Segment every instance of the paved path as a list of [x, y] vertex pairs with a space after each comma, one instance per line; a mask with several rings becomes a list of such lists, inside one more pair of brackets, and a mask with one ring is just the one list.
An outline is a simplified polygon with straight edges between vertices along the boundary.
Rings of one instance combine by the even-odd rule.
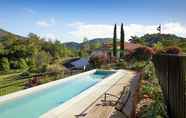
[[[127, 77], [121, 78], [120, 81], [118, 81], [116, 85], [111, 88], [108, 92], [119, 96], [121, 91], [122, 91], [123, 87], [129, 85], [131, 89], [132, 93], [131, 97], [125, 108], [123, 110], [130, 116], [134, 113], [133, 108], [134, 103], [133, 99], [137, 88], [138, 88], [139, 82], [139, 74], [136, 73], [131, 71], [127, 71]], [[85, 116], [81, 116], [77, 118], [124, 118], [123, 114], [120, 113], [114, 109], [114, 106], [110, 105], [105, 105], [102, 101], [104, 96], [103, 95], [100, 99], [87, 110], [82, 114]], [[110, 100], [114, 100], [114, 98], [109, 98]]]

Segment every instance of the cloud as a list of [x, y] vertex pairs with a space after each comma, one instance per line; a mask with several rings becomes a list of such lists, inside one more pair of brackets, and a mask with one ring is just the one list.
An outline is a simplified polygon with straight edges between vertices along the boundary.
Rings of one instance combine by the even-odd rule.
[[24, 8], [24, 12], [25, 11], [30, 14], [36, 14], [36, 11], [32, 10], [34, 9], [28, 8]]
[[[83, 39], [84, 36], [90, 39], [95, 38], [101, 37], [99, 38], [108, 37], [112, 37], [113, 35], [113, 25], [105, 24], [87, 24], [80, 22], [76, 22], [68, 25], [73, 29], [73, 30], [68, 33], [76, 38]], [[155, 33], [159, 32], [157, 30], [158, 25], [152, 25], [134, 24], [126, 24], [128, 25], [124, 25], [125, 35], [125, 36], [127, 40], [130, 39], [131, 36], [141, 36], [148, 33], [151, 34], [151, 33]], [[169, 23], [162, 24], [162, 33], [168, 34], [167, 33], [175, 34], [179, 36], [186, 37], [186, 26], [185, 26], [178, 22], [167, 22]], [[120, 25], [118, 25], [118, 29], [117, 32], [119, 38], [120, 36], [119, 37], [120, 32]]]
[[49, 33], [44, 36], [44, 37], [51, 40], [55, 40], [59, 38], [54, 34], [53, 33]]
[[51, 19], [47, 21], [48, 20], [41, 20], [36, 22], [36, 25], [42, 28], [47, 28], [55, 25], [56, 24], [56, 20], [53, 18], [51, 18]]

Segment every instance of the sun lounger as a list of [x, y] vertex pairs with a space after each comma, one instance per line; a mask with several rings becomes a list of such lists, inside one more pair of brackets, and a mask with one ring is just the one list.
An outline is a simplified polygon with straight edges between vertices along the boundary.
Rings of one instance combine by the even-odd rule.
[[[123, 111], [125, 110], [123, 110], [127, 103], [131, 95], [131, 92], [129, 87], [127, 86], [128, 87], [123, 87], [123, 89], [120, 94], [119, 96], [115, 95], [112, 94], [107, 92], [107, 93], [104, 94], [104, 98], [103, 102], [106, 102], [104, 103], [109, 102], [110, 102], [110, 104], [114, 102], [115, 103], [111, 105], [114, 105], [116, 110], [120, 112], [128, 118], [128, 115]], [[110, 100], [110, 101], [106, 98], [109, 96], [116, 98], [116, 99], [115, 101], [111, 100], [113, 101]]]

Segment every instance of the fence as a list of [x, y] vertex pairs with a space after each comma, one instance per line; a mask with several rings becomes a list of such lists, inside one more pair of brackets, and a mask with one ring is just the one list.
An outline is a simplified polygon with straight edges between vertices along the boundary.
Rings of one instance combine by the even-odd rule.
[[159, 79], [160, 84], [162, 88], [164, 96], [168, 111], [168, 114], [170, 118], [186, 118], [186, 56], [172, 55], [156, 55], [153, 57], [153, 61], [155, 66], [156, 74]]
[[[12, 77], [4, 79], [0, 81], [0, 96], [1, 96], [11, 93], [21, 90], [25, 89], [26, 88], [26, 84], [27, 84], [30, 78], [37, 77], [41, 77], [43, 79], [42, 77], [46, 75], [48, 75], [51, 73], [42, 73], [34, 75], [33, 75], [29, 77], [22, 78], [18, 78]], [[75, 74], [77, 74], [83, 72], [82, 70], [74, 70], [67, 72], [63, 73], [63, 75], [60, 75], [62, 76], [55, 78], [58, 79], [64, 78]], [[48, 81], [52, 81], [54, 80], [50, 80]], [[48, 78], [51, 79], [53, 78]]]

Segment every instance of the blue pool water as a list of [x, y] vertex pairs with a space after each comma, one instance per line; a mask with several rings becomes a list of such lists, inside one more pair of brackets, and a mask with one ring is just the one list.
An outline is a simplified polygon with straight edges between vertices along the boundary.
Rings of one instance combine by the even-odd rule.
[[97, 71], [97, 72], [81, 77], [77, 77], [77, 78], [73, 80], [69, 80], [64, 82], [60, 84], [35, 93], [31, 94], [27, 96], [22, 97], [13, 101], [8, 102], [0, 105], [0, 118], [37, 118], [44, 113], [62, 104], [73, 97], [76, 96], [85, 90], [94, 85], [100, 81], [104, 78], [112, 74], [111, 72], [105, 72]]

